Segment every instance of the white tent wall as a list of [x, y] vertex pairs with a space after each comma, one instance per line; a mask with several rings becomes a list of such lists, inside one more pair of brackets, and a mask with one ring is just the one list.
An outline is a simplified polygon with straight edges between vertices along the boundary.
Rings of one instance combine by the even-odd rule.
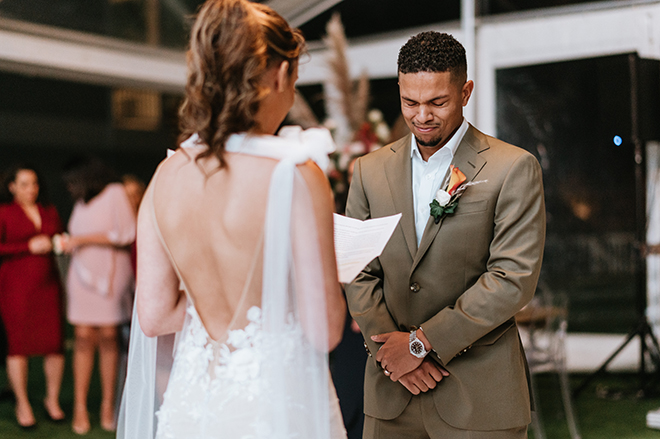
[[[647, 223], [648, 223], [646, 235], [647, 245], [651, 248], [660, 246], [660, 143], [655, 141], [646, 143], [646, 167], [647, 187], [646, 191], [647, 195]], [[646, 314], [650, 325], [653, 327], [656, 338], [660, 337], [660, 254], [655, 252], [651, 252], [646, 258], [647, 268], [647, 305]]]
[[127, 42], [111, 38], [87, 34], [80, 32], [0, 18], [0, 70], [50, 78], [113, 86], [146, 88], [167, 92], [183, 92], [186, 75], [185, 56], [183, 52]]

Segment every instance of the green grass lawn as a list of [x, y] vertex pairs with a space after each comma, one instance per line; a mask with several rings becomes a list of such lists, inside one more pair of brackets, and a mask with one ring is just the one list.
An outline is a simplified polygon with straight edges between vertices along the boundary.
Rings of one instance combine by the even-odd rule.
[[[660, 394], [643, 398], [638, 395], [639, 381], [636, 374], [606, 374], [598, 377], [573, 400], [579, 429], [583, 439], [660, 439], [660, 431], [646, 427], [646, 412], [660, 408]], [[559, 438], [570, 438], [564, 415], [558, 380], [555, 374], [543, 374], [538, 377], [539, 395], [539, 404], [548, 439]], [[571, 380], [574, 389], [584, 380], [585, 375], [572, 375]], [[530, 428], [530, 439], [534, 435]]]
[[[20, 428], [15, 420], [13, 401], [6, 399], [0, 400], [0, 439], [68, 439], [72, 438], [109, 439], [116, 437], [114, 433], [103, 431], [99, 425], [100, 391], [100, 383], [97, 369], [94, 373], [90, 387], [88, 403], [92, 428], [86, 436], [80, 436], [73, 433], [70, 426], [73, 400], [73, 377], [71, 367], [71, 353], [68, 351], [60, 401], [63, 409], [67, 415], [66, 423], [53, 423], [48, 420], [42, 402], [45, 390], [41, 358], [34, 358], [30, 360], [28, 385], [30, 398], [37, 421], [37, 429], [25, 431]], [[4, 388], [7, 384], [5, 369], [0, 369], [0, 386]]]
[[[636, 395], [639, 383], [635, 374], [606, 374], [597, 378], [574, 399], [576, 414], [583, 439], [660, 439], [660, 430], [647, 429], [645, 418], [647, 411], [660, 408], [660, 393], [653, 397], [641, 398]], [[37, 358], [30, 362], [30, 395], [38, 422], [37, 430], [23, 431], [16, 424], [13, 412], [13, 402], [6, 399], [0, 400], [0, 439], [39, 439], [43, 438], [64, 439], [81, 438], [70, 431], [70, 416], [65, 424], [55, 424], [47, 420], [41, 401], [44, 393], [44, 383], [41, 368], [41, 359]], [[570, 438], [563, 412], [558, 380], [554, 374], [538, 375], [539, 403], [548, 439]], [[89, 397], [89, 406], [92, 429], [84, 438], [95, 439], [112, 439], [115, 434], [102, 431], [98, 424], [99, 420], [98, 413], [100, 401], [99, 381], [97, 371], [92, 379]], [[72, 376], [69, 352], [62, 390], [61, 400], [64, 410], [70, 415], [72, 404]], [[584, 375], [575, 375], [571, 377], [574, 388], [582, 382]], [[0, 386], [7, 384], [4, 369], [0, 369]], [[529, 438], [533, 438], [532, 431]]]

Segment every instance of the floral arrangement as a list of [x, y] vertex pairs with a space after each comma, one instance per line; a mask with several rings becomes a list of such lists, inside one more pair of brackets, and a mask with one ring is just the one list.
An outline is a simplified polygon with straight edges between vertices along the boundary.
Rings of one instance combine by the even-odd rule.
[[[377, 109], [372, 109], [368, 114], [367, 118], [353, 134], [352, 141], [338, 147], [336, 151], [329, 156], [331, 160], [328, 175], [335, 195], [338, 200], [346, 195], [352, 174], [352, 165], [356, 158], [379, 149], [390, 141], [390, 128], [384, 120], [382, 112]], [[332, 119], [327, 119], [324, 125], [333, 132], [334, 128], [334, 123]]]
[[[368, 75], [364, 72], [357, 80], [352, 79], [346, 54], [348, 44], [340, 17], [336, 13], [327, 24], [324, 41], [328, 49], [328, 64], [331, 80], [325, 85], [333, 90], [324, 89], [324, 94], [328, 117], [322, 125], [330, 130], [337, 145], [337, 150], [330, 155], [330, 166], [327, 172], [335, 197], [337, 212], [343, 213], [352, 171], [352, 164], [356, 158], [373, 151], [390, 142], [390, 130], [380, 110], [368, 108], [370, 92]], [[320, 125], [304, 98], [298, 93], [293, 107], [288, 117], [305, 128]]]

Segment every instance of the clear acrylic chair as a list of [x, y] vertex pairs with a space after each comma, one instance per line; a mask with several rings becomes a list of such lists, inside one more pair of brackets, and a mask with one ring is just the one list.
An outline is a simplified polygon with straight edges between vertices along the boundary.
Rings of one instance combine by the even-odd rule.
[[532, 428], [535, 439], [546, 439], [541, 414], [541, 404], [536, 377], [537, 374], [551, 372], [558, 375], [565, 416], [571, 439], [581, 439], [577, 424], [572, 402], [571, 391], [567, 368], [566, 354], [567, 316], [568, 312], [567, 299], [565, 295], [554, 295], [546, 286], [538, 286], [534, 300], [516, 315], [530, 371], [530, 377], [535, 409], [532, 415]]

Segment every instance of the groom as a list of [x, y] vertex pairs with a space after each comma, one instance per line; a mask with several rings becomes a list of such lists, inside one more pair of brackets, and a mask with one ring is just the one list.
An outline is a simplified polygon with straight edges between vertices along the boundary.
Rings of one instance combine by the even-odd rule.
[[[365, 439], [378, 438], [525, 438], [530, 418], [530, 395], [526, 361], [513, 315], [532, 299], [540, 271], [545, 235], [545, 219], [541, 169], [535, 157], [521, 149], [481, 133], [464, 119], [462, 113], [475, 85], [467, 77], [465, 48], [449, 34], [425, 31], [411, 38], [399, 51], [398, 72], [402, 114], [412, 134], [357, 160], [347, 202], [347, 215], [361, 220], [402, 213], [401, 221], [381, 256], [368, 265], [346, 290], [350, 311], [362, 330], [370, 356], [365, 373]], [[434, 209], [429, 207], [439, 189]]]

